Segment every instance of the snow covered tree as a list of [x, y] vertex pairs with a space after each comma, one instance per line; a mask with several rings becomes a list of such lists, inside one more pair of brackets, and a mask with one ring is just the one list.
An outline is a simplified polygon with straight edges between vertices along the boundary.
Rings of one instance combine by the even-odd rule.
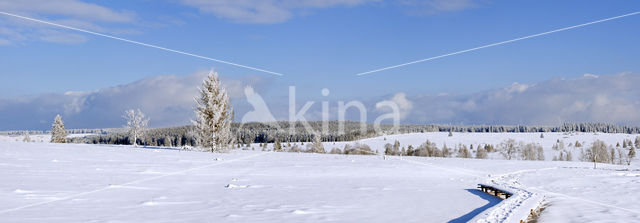
[[58, 114], [55, 118], [52, 127], [51, 134], [52, 132], [51, 142], [54, 143], [66, 143], [66, 138], [67, 134], [64, 123], [60, 115]]
[[629, 150], [629, 152], [627, 156], [627, 165], [630, 165], [631, 161], [635, 156], [636, 154], [635, 149], [632, 145]]
[[505, 159], [510, 160], [516, 157], [514, 156], [517, 154], [518, 146], [515, 140], [513, 139], [508, 139], [504, 141], [499, 145], [499, 149], [501, 153], [504, 157]]
[[275, 152], [279, 152], [282, 151], [282, 147], [281, 143], [279, 139], [276, 139], [275, 143], [274, 144], [274, 150]]
[[478, 147], [476, 154], [476, 158], [479, 159], [485, 159], [489, 156], [488, 155], [487, 151], [483, 148], [479, 146]]
[[596, 163], [608, 163], [611, 159], [607, 146], [604, 142], [600, 140], [596, 140], [592, 145], [585, 153], [583, 158], [585, 161], [589, 161], [594, 163], [594, 170], [596, 167]]
[[149, 119], [145, 119], [145, 116], [139, 109], [135, 110], [131, 109], [125, 111], [123, 118], [127, 121], [126, 126], [127, 131], [129, 135], [129, 139], [132, 145], [137, 146], [137, 142], [139, 138], [141, 138], [144, 134], [145, 129], [148, 123]]
[[444, 154], [442, 154], [443, 156], [441, 157], [450, 157], [451, 155], [451, 150], [447, 147], [446, 142], [443, 146], [442, 153]]
[[458, 148], [458, 153], [457, 157], [460, 158], [471, 158], [471, 154], [467, 147], [464, 145], [460, 145], [459, 150]]
[[31, 140], [28, 130], [27, 132], [26, 130], [25, 135], [23, 139], [23, 142], [31, 142]]
[[198, 142], [200, 147], [205, 148], [209, 148], [211, 152], [220, 151], [227, 148], [233, 144], [233, 137], [231, 130], [231, 124], [233, 117], [232, 110], [228, 95], [218, 78], [218, 73], [211, 71], [207, 77], [203, 81], [202, 86], [199, 90], [200, 95], [196, 99], [196, 106], [195, 111], [197, 119], [192, 121], [198, 133]]
[[168, 137], [165, 137], [164, 142], [164, 146], [171, 147], [172, 145], [172, 138], [170, 136], [166, 136]]
[[543, 147], [538, 144], [534, 143], [530, 143], [522, 146], [520, 155], [523, 160], [544, 160], [544, 156]]
[[314, 138], [314, 140], [312, 150], [313, 153], [324, 153], [326, 152], [324, 148], [323, 144], [319, 135], [315, 135]]
[[384, 145], [385, 151], [385, 155], [394, 155], [393, 149], [393, 145], [389, 143], [387, 143]]

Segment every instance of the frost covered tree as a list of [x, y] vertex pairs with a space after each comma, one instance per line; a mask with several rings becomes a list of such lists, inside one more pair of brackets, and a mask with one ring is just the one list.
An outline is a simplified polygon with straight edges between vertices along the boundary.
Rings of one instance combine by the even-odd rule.
[[276, 152], [280, 152], [282, 151], [282, 147], [281, 143], [279, 139], [276, 139], [275, 143], [274, 144], [274, 151]]
[[123, 117], [126, 121], [126, 127], [129, 138], [132, 145], [137, 146], [137, 142], [140, 137], [141, 139], [144, 134], [145, 129], [148, 123], [149, 119], [145, 119], [145, 116], [139, 109], [135, 110], [131, 109], [125, 111]]
[[538, 144], [534, 143], [530, 143], [523, 146], [522, 147], [522, 151], [520, 154], [522, 159], [525, 160], [544, 160], [544, 156], [543, 147]]
[[596, 167], [596, 163], [608, 163], [611, 159], [607, 146], [604, 142], [600, 140], [596, 140], [592, 145], [585, 153], [583, 159], [594, 163], [594, 170]]
[[499, 149], [501, 153], [504, 157], [505, 159], [510, 160], [516, 157], [514, 156], [517, 154], [518, 146], [515, 140], [513, 139], [508, 139], [504, 141], [499, 145]]
[[632, 146], [629, 150], [627, 157], [627, 165], [630, 165], [631, 161], [635, 156], [636, 155], [635, 148]]
[[164, 140], [164, 145], [168, 147], [171, 147], [172, 145], [172, 138], [170, 136], [166, 136]]
[[471, 158], [471, 154], [467, 147], [464, 145], [460, 145], [459, 150], [458, 148], [458, 153], [457, 157], [460, 158]]
[[487, 151], [483, 148], [482, 149], [479, 145], [476, 153], [476, 158], [479, 159], [485, 159], [489, 156], [488, 155]]
[[196, 120], [192, 121], [198, 133], [198, 142], [200, 147], [205, 148], [209, 148], [211, 152], [220, 151], [227, 148], [233, 144], [233, 137], [231, 130], [231, 124], [233, 117], [232, 110], [227, 92], [219, 80], [216, 72], [211, 71], [207, 77], [203, 81], [202, 86], [199, 90], [199, 95], [196, 99], [196, 108], [195, 106]]
[[31, 140], [28, 130], [27, 132], [26, 130], [25, 135], [23, 139], [23, 142], [31, 142]]
[[385, 151], [385, 155], [394, 155], [393, 149], [393, 145], [389, 143], [387, 143], [384, 145]]
[[312, 152], [315, 153], [324, 153], [326, 152], [324, 148], [323, 144], [319, 135], [315, 135], [314, 138], [314, 140], [312, 148]]
[[66, 138], [67, 134], [64, 123], [60, 115], [58, 114], [55, 118], [52, 127], [51, 134], [52, 132], [51, 142], [54, 143], [66, 143]]

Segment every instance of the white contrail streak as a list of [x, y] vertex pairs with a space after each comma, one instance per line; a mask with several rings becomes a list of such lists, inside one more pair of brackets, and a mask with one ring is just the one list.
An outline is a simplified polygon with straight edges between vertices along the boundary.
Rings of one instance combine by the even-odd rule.
[[599, 20], [581, 24], [563, 28], [545, 32], [531, 35], [514, 39], [504, 41], [486, 45], [469, 49], [463, 50], [442, 55], [414, 61], [397, 65], [391, 66], [369, 71], [356, 74], [356, 75], [360, 76], [373, 73], [405, 66], [437, 59], [450, 56], [469, 52], [481, 49], [500, 45], [517, 41], [536, 37], [572, 29], [590, 25], [621, 18], [638, 14], [640, 14], [640, 10], [635, 12], [626, 14]]
[[235, 63], [217, 59], [199, 55], [182, 51], [167, 48], [155, 45], [140, 42], [119, 37], [109, 35], [86, 30], [59, 24], [47, 21], [37, 19], [23, 16], [0, 11], [0, 14], [4, 15], [18, 18], [50, 25], [81, 32], [113, 39], [131, 43], [148, 47], [154, 48], [171, 52], [203, 59], [231, 65], [248, 69], [267, 73], [279, 76], [282, 76], [283, 74], [271, 71], [253, 67]]

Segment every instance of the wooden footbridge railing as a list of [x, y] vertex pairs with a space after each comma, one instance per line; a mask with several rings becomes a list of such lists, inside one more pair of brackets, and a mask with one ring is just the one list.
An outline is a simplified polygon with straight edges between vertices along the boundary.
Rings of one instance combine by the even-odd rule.
[[489, 185], [483, 184], [478, 184], [478, 188], [482, 191], [486, 193], [490, 194], [502, 199], [507, 199], [512, 196], [512, 193], [509, 192]]

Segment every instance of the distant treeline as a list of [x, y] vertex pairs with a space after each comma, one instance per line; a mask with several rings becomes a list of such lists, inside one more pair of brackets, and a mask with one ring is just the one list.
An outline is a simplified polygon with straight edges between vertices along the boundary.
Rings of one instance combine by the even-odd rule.
[[[395, 131], [392, 125], [381, 125], [377, 132], [373, 124], [364, 124], [365, 131], [361, 131], [361, 122], [344, 122], [344, 133], [339, 133], [340, 123], [336, 121], [330, 121], [326, 127], [328, 134], [320, 134], [323, 142], [351, 141], [378, 136], [384, 134], [405, 133], [442, 132], [474, 132], [497, 133], [555, 132], [590, 132], [640, 134], [640, 127], [621, 126], [603, 123], [568, 123], [556, 127], [534, 126], [526, 126], [522, 125], [514, 126], [480, 125], [466, 126], [440, 125], [430, 124], [426, 125], [406, 124], [402, 125]], [[283, 122], [272, 123], [233, 123], [232, 131], [236, 134], [236, 144], [285, 142], [310, 142], [314, 140], [315, 131], [319, 132], [323, 129], [322, 122], [307, 122], [313, 131], [308, 131], [301, 122]], [[182, 126], [178, 127], [148, 129], [143, 137], [137, 142], [142, 145], [155, 146], [196, 146], [194, 126]], [[68, 141], [75, 143], [108, 144], [130, 144], [129, 136], [125, 132], [117, 131], [105, 131], [92, 136], [74, 138]], [[293, 124], [294, 131], [290, 133], [290, 128]]]
[[[107, 134], [111, 132], [118, 131], [120, 130], [118, 129], [114, 129], [108, 128], [110, 129], [70, 129], [66, 130], [67, 134]], [[0, 131], [0, 135], [6, 135], [10, 136], [25, 135], [23, 134], [28, 133], [31, 135], [47, 134], [51, 134], [50, 130], [45, 131], [39, 130], [14, 130], [10, 131]]]

